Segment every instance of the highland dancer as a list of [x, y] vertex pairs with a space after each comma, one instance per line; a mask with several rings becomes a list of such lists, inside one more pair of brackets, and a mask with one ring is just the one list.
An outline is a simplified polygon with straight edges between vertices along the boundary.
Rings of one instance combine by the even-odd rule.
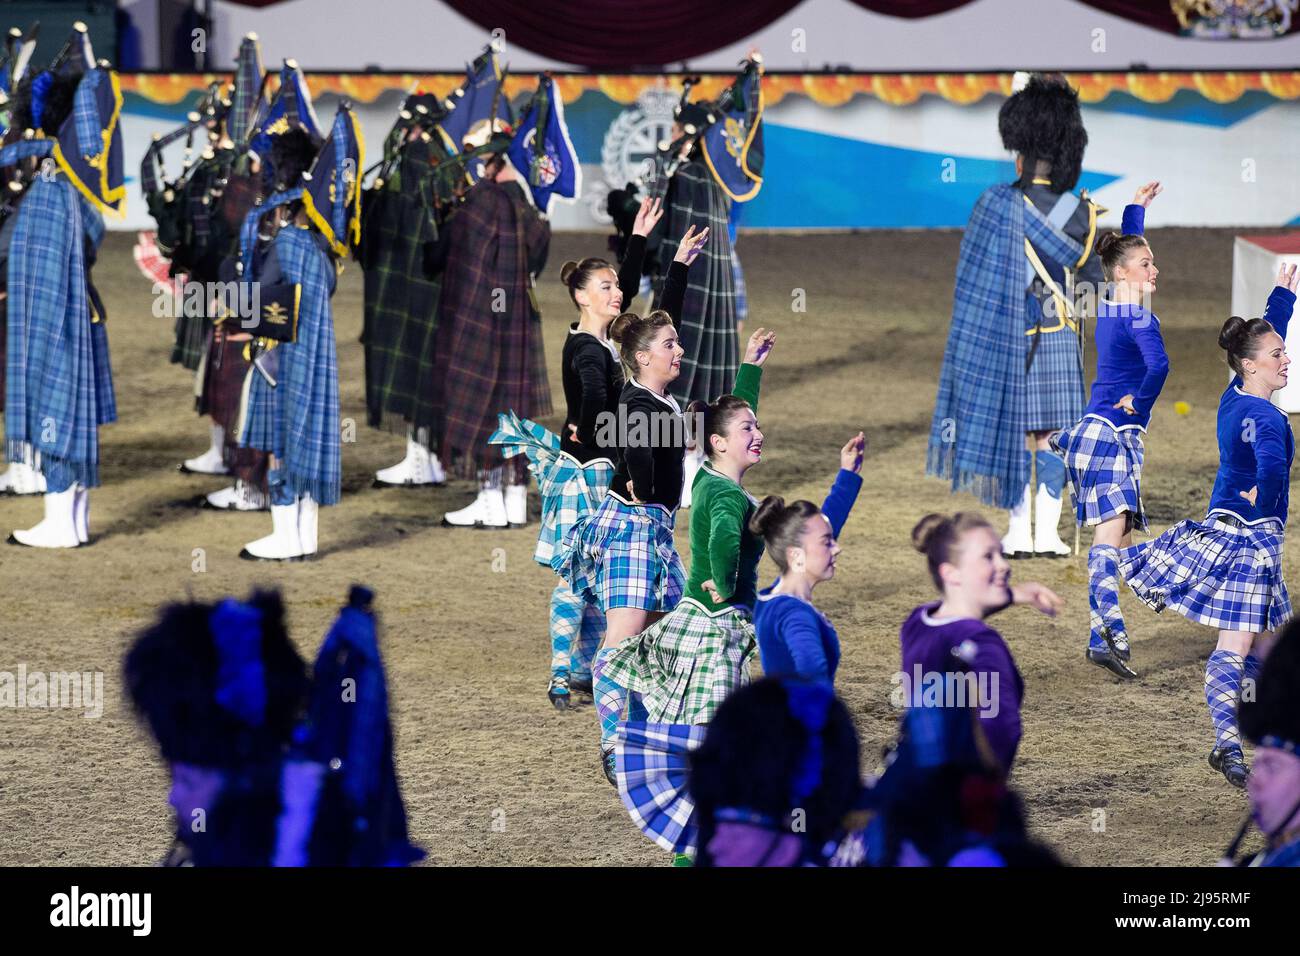
[[757, 594], [752, 617], [764, 676], [786, 676], [832, 684], [841, 655], [839, 636], [829, 620], [812, 602], [814, 587], [834, 577], [836, 560], [841, 551], [838, 540], [862, 485], [860, 473], [867, 442], [862, 432], [841, 448], [839, 473], [820, 509], [810, 501], [797, 500], [788, 504], [779, 495], [765, 498], [749, 521], [748, 530], [759, 537], [781, 574], [775, 583]]
[[1281, 633], [1263, 664], [1255, 694], [1241, 702], [1240, 713], [1241, 731], [1255, 746], [1255, 759], [1249, 782], [1252, 819], [1266, 839], [1266, 847], [1251, 865], [1270, 867], [1300, 867], [1300, 709], [1295, 705], [1300, 696], [1300, 629], [1292, 624]]
[[1090, 630], [1087, 659], [1126, 679], [1138, 676], [1129, 665], [1130, 643], [1118, 602], [1118, 549], [1131, 545], [1131, 532], [1148, 527], [1141, 500], [1141, 475], [1144, 458], [1143, 435], [1170, 367], [1157, 318], [1144, 304], [1154, 292], [1158, 273], [1150, 247], [1143, 237], [1144, 211], [1161, 189], [1155, 181], [1141, 188], [1124, 213], [1124, 234], [1108, 233], [1097, 245], [1112, 298], [1098, 302], [1096, 320], [1097, 374], [1083, 418], [1068, 430], [1051, 436], [1051, 447], [1064, 456], [1079, 526], [1094, 526], [1094, 542], [1088, 553]]
[[[604, 259], [594, 258], [565, 262], [560, 275], [581, 315], [571, 326], [562, 357], [562, 380], [568, 408], [562, 438], [512, 413], [501, 415], [499, 430], [489, 439], [508, 455], [527, 454], [542, 497], [541, 529], [534, 559], [548, 568], [576, 520], [594, 513], [609, 490], [617, 447], [607, 447], [601, 440], [617, 416], [619, 401], [625, 382], [619, 354], [608, 337], [610, 324], [637, 292], [647, 237], [661, 216], [659, 202], [648, 199], [641, 202], [619, 272]], [[568, 709], [571, 690], [591, 690], [590, 661], [605, 630], [605, 616], [598, 602], [579, 595], [561, 577], [551, 598], [551, 677], [547, 696], [557, 709]], [[670, 272], [665, 300], [673, 309], [679, 306], [689, 266], [707, 236], [707, 231], [697, 236], [692, 231], [684, 240]]]
[[[1036, 76], [1003, 104], [998, 117], [1003, 146], [1016, 152], [1016, 183], [994, 185], [980, 197], [963, 236], [956, 280], [953, 316], [943, 362], [927, 454], [926, 473], [950, 480], [953, 491], [972, 491], [986, 504], [1011, 509], [1009, 530], [1001, 545], [1007, 557], [1061, 557], [1072, 551], [1057, 535], [1066, 472], [1060, 459], [1049, 450], [1048, 434], [1075, 425], [1085, 409], [1081, 340], [1083, 318], [1078, 304], [1088, 286], [1096, 290], [1103, 275], [1093, 245], [1100, 208], [1085, 195], [1074, 196], [1087, 140], [1075, 92], [1061, 81]], [[1037, 491], [1030, 481], [1032, 463], [1037, 473]], [[1031, 505], [1038, 512], [1031, 530]]]
[[900, 631], [902, 707], [930, 706], [923, 687], [937, 675], [942, 687], [952, 684], [947, 677], [958, 670], [971, 673], [990, 696], [979, 700], [978, 718], [985, 744], [1004, 775], [1009, 773], [1022, 736], [1020, 709], [1025, 686], [1010, 650], [1001, 635], [985, 623], [988, 617], [1015, 604], [1027, 604], [1054, 618], [1064, 601], [1042, 584], [1010, 585], [1011, 572], [993, 528], [978, 514], [959, 513], [951, 517], [931, 513], [920, 520], [911, 533], [914, 548], [926, 556], [929, 574], [943, 599], [918, 607], [905, 621]]
[[[628, 719], [638, 720], [643, 712], [655, 722], [706, 723], [725, 694], [745, 680], [744, 668], [755, 647], [749, 618], [760, 546], [750, 546], [742, 564], [741, 536], [754, 503], [739, 484], [745, 470], [760, 460], [762, 439], [753, 410], [757, 405], [762, 368], [776, 335], [761, 329], [752, 335], [732, 393], [707, 406], [693, 404], [692, 415], [704, 418], [701, 429], [689, 438], [702, 442], [719, 435], [729, 452], [725, 474], [711, 471], [700, 490], [709, 489], [709, 509], [692, 523], [696, 573], [685, 583], [671, 533], [682, 482], [682, 455], [688, 435], [682, 418], [683, 433], [636, 440], [638, 423], [663, 421], [662, 397], [681, 352], [670, 327], [652, 338], [656, 311], [624, 338], [624, 361], [629, 345], [640, 345], [634, 356], [642, 369], [628, 388], [644, 394], [655, 387], [642, 384], [661, 374], [655, 395], [623, 394], [628, 408], [629, 434], [607, 503], [576, 539], [586, 555], [604, 555], [595, 575], [611, 623], [594, 669], [596, 705], [601, 724], [602, 762], [607, 778], [616, 786], [613, 739], [631, 690], [637, 692]], [[625, 509], [649, 525], [655, 523], [654, 551], [648, 554]], [[696, 653], [708, 661], [696, 672], [689, 664]], [[726, 500], [718, 509], [716, 529], [711, 516], [716, 498]], [[578, 574], [592, 578], [587, 557]], [[690, 601], [678, 609], [683, 593]]]
[[1192, 621], [1219, 629], [1219, 640], [1205, 667], [1205, 695], [1216, 737], [1209, 761], [1233, 786], [1244, 787], [1249, 776], [1236, 719], [1244, 680], [1254, 681], [1276, 630], [1292, 616], [1291, 603], [1282, 573], [1283, 536], [1288, 512], [1289, 472], [1294, 456], [1294, 440], [1287, 415], [1270, 401], [1272, 394], [1287, 385], [1289, 360], [1284, 341], [1296, 300], [1297, 266], [1283, 266], [1262, 318], [1230, 317], [1218, 336], [1234, 375], [1220, 400], [1216, 425], [1220, 462], [1205, 520], [1183, 520], [1153, 540], [1120, 551], [1119, 570], [1136, 595], [1157, 612], [1169, 606]]
[[40, 130], [44, 138], [26, 138], [0, 150], [0, 166], [40, 163], [14, 218], [9, 249], [5, 425], [7, 459], [37, 468], [44, 480], [44, 519], [31, 529], [12, 532], [10, 542], [33, 547], [74, 548], [89, 542], [89, 488], [100, 485], [98, 427], [115, 420], [116, 411], [103, 310], [88, 275], [105, 228], [99, 209], [119, 212], [124, 199], [121, 134], [118, 122], [122, 102], [116, 74], [94, 60], [82, 27], [55, 64], [23, 83], [16, 92], [13, 116], [20, 128]]

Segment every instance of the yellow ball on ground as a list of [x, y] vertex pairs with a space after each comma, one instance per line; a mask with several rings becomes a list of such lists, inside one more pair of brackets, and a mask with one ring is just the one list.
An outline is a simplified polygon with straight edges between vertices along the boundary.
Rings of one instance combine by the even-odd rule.
[[1190, 411], [1191, 405], [1185, 401], [1176, 401], [1174, 404], [1174, 409], [1177, 414], [1182, 415], [1187, 415]]

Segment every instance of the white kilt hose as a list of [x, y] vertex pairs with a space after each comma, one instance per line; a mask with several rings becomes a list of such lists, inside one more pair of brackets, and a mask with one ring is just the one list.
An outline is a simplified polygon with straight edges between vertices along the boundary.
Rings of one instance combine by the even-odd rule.
[[609, 494], [595, 513], [579, 517], [552, 559], [552, 568], [567, 582], [574, 593], [597, 602], [604, 611], [620, 608], [635, 608], [650, 611], [668, 611], [677, 606], [685, 589], [685, 573], [673, 541], [674, 516], [659, 505], [630, 505]]
[[1218, 629], [1257, 632], [1277, 629], [1291, 617], [1291, 605], [1281, 567], [1283, 536], [1280, 522], [1272, 520], [1248, 526], [1232, 516], [1215, 514], [1202, 521], [1184, 520], [1151, 541], [1120, 550], [1119, 571], [1136, 595], [1157, 612], [1169, 607], [1193, 621]]
[[1050, 441], [1054, 450], [1063, 455], [1076, 513], [1076, 522], [1082, 526], [1094, 526], [1127, 512], [1133, 515], [1133, 528], [1144, 532], [1148, 527], [1141, 500], [1141, 475], [1144, 456], [1144, 447], [1140, 430], [1135, 428], [1119, 430], [1102, 418], [1087, 416], [1070, 428], [1053, 435]]

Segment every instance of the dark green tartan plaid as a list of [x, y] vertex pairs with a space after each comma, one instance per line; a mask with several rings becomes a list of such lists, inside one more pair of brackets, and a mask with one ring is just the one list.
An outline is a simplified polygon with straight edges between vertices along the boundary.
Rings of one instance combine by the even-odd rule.
[[366, 387], [368, 422], [372, 427], [389, 427], [404, 423], [427, 429], [435, 423], [432, 399], [433, 359], [440, 280], [426, 278], [423, 269], [423, 247], [438, 237], [431, 207], [432, 176], [428, 151], [413, 142], [406, 150], [398, 173], [371, 195], [366, 213], [365, 234], [365, 319], [362, 341], [365, 348]]
[[187, 316], [183, 314], [176, 318], [174, 330], [175, 335], [174, 344], [170, 359], [171, 363], [180, 365], [190, 371], [196, 371], [207, 348], [207, 335], [209, 324], [204, 316]]
[[[728, 200], [703, 163], [694, 161], [682, 164], [674, 174], [669, 190], [665, 232], [661, 252], [663, 277], [689, 224], [710, 229], [709, 238], [690, 269], [679, 324], [679, 335], [684, 354], [678, 379], [671, 386], [672, 393], [682, 402], [697, 399], [709, 402], [730, 391], [738, 368], [736, 293], [728, 228]], [[656, 309], [662, 292], [662, 277], [656, 284]]]

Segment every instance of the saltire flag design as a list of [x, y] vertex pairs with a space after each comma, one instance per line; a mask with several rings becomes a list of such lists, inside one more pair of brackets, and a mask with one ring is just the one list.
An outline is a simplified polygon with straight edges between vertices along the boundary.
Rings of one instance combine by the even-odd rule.
[[526, 193], [542, 214], [548, 215], [552, 199], [558, 198], [572, 202], [581, 192], [581, 165], [570, 138], [564, 115], [562, 99], [552, 79], [544, 75], [539, 78], [539, 86], [517, 130], [506, 154], [508, 160], [528, 186]]

